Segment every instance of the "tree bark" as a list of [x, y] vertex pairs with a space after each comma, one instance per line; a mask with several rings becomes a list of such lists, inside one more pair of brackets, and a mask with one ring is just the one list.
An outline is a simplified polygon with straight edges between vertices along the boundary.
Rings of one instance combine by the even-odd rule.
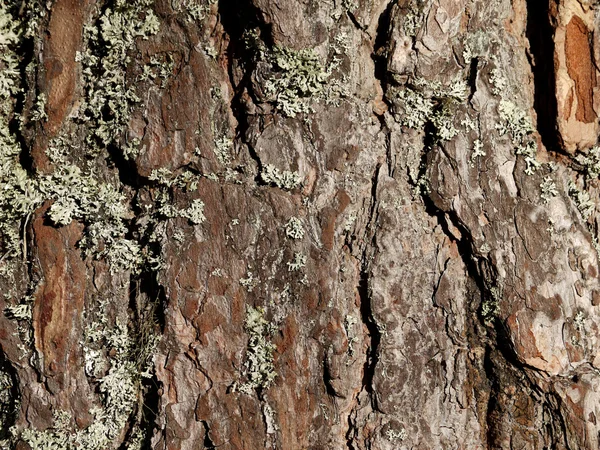
[[600, 10], [596, 2], [584, 0], [56, 0], [47, 2], [7, 0], [0, 5], [0, 236], [0, 310], [0, 449], [260, 449], [599, 449], [600, 367], [600, 285], [598, 281], [599, 110]]

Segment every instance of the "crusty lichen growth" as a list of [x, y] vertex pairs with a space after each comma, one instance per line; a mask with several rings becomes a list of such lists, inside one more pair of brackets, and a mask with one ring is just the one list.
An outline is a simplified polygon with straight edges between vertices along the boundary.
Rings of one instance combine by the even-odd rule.
[[178, 208], [173, 204], [169, 189], [177, 188], [186, 191], [193, 191], [197, 189], [199, 181], [201, 177], [188, 171], [184, 171], [175, 176], [170, 170], [164, 168], [153, 170], [148, 180], [155, 182], [157, 186], [156, 196], [156, 211], [159, 217], [156, 219], [165, 218], [172, 218], [179, 217], [188, 219], [192, 224], [197, 225], [203, 223], [206, 219], [204, 213], [204, 202], [199, 199], [193, 200], [187, 208]]
[[475, 161], [480, 157], [486, 156], [486, 152], [485, 152], [483, 143], [480, 139], [476, 139], [473, 143], [473, 150], [471, 155], [470, 162], [471, 166], [475, 166]]
[[311, 49], [303, 49], [298, 51], [276, 45], [272, 50], [266, 54], [272, 70], [272, 74], [265, 86], [267, 93], [274, 101], [277, 108], [285, 115], [289, 117], [294, 117], [299, 113], [308, 113], [312, 111], [307, 99], [318, 99], [323, 95], [327, 81], [331, 73], [331, 68], [327, 69], [322, 65], [317, 54]]
[[305, 233], [302, 222], [299, 218], [295, 217], [291, 217], [287, 223], [285, 227], [286, 236], [292, 239], [297, 239], [299, 240], [303, 238]]
[[[86, 253], [107, 259], [111, 270], [137, 270], [151, 259], [137, 239], [124, 238], [129, 234], [129, 223], [133, 216], [129, 199], [104, 167], [94, 171], [77, 158], [83, 153], [105, 159], [107, 145], [119, 146], [130, 117], [131, 108], [138, 101], [133, 87], [127, 85], [125, 74], [129, 61], [128, 56], [137, 38], [146, 38], [158, 30], [158, 22], [150, 7], [152, 0], [116, 0], [109, 3], [86, 28], [86, 50], [76, 58], [82, 63], [84, 83], [83, 100], [65, 128], [73, 132], [72, 136], [60, 135], [49, 142], [47, 154], [54, 167], [52, 174], [29, 174], [22, 168], [19, 157], [23, 151], [8, 125], [14, 118], [14, 103], [21, 84], [18, 51], [23, 36], [31, 35], [31, 23], [21, 24], [16, 17], [39, 18], [39, 13], [26, 12], [18, 15], [22, 2], [0, 3], [0, 228], [3, 263], [22, 253], [23, 230], [34, 212], [44, 201], [50, 201], [47, 216], [49, 222], [57, 226], [65, 226], [75, 220], [85, 224], [84, 236], [79, 243]], [[116, 448], [129, 429], [139, 445], [139, 433], [134, 429], [139, 419], [130, 419], [140, 399], [141, 377], [148, 374], [150, 355], [157, 342], [151, 334], [142, 339], [130, 336], [125, 319], [110, 322], [104, 315], [96, 322], [92, 322], [86, 332], [84, 354], [87, 374], [97, 385], [101, 400], [91, 412], [95, 420], [89, 427], [80, 430], [66, 412], [56, 411], [54, 426], [44, 431], [12, 428], [12, 445], [18, 437], [34, 449], [97, 449]], [[27, 302], [6, 307], [5, 314], [21, 323], [31, 323], [31, 305]], [[191, 222], [204, 221], [202, 202], [194, 202], [183, 212]], [[30, 119], [43, 120], [45, 112], [45, 97], [40, 93]], [[78, 136], [89, 136], [84, 145], [78, 144]], [[21, 335], [22, 342], [30, 346], [30, 337]], [[140, 141], [131, 140], [130, 144], [136, 148]], [[126, 151], [132, 155], [137, 151], [133, 148]]]
[[17, 409], [19, 400], [15, 388], [15, 383], [11, 375], [7, 369], [8, 366], [2, 361], [0, 361], [1, 365], [0, 366], [0, 449], [9, 448], [8, 444], [9, 444], [8, 440], [5, 440], [8, 431]]
[[578, 163], [582, 165], [586, 176], [586, 180], [589, 180], [597, 178], [600, 176], [600, 147], [594, 147], [588, 151], [584, 154], [580, 154], [575, 157], [575, 159]]
[[[31, 176], [20, 166], [19, 158], [22, 150], [8, 127], [12, 112], [13, 99], [19, 91], [20, 75], [18, 68], [19, 60], [15, 51], [19, 44], [23, 28], [3, 4], [0, 8], [0, 21], [2, 56], [2, 71], [0, 75], [0, 95], [2, 102], [0, 117], [0, 228], [3, 239], [3, 253], [9, 256], [20, 255], [21, 226], [44, 200], [53, 200], [47, 217], [58, 226], [68, 225], [74, 219], [86, 224], [85, 234], [79, 245], [93, 256], [107, 258], [112, 270], [137, 270], [145, 262], [139, 242], [124, 238], [127, 232], [126, 222], [132, 218], [127, 198], [119, 189], [90, 170], [82, 170], [73, 159], [75, 147], [66, 137], [58, 136], [49, 143], [46, 153], [56, 168], [52, 174]], [[134, 87], [127, 85], [125, 77], [129, 59], [128, 54], [136, 38], [146, 38], [158, 31], [158, 20], [150, 8], [152, 0], [137, 0], [130, 2], [115, 0], [102, 13], [99, 19], [85, 27], [87, 49], [76, 57], [82, 64], [85, 89], [84, 102], [71, 118], [89, 130], [85, 151], [92, 155], [100, 153], [109, 145], [118, 143], [129, 120], [132, 105], [138, 101]], [[43, 93], [38, 99], [38, 105], [33, 118], [43, 118]], [[136, 141], [124, 145], [127, 155], [136, 152], [131, 147]], [[199, 218], [196, 207], [190, 214]]]
[[515, 147], [515, 154], [523, 156], [526, 163], [526, 167], [524, 172], [528, 175], [532, 175], [541, 165], [536, 159], [537, 145], [533, 137], [534, 129], [530, 118], [524, 110], [511, 101], [501, 100], [498, 109], [502, 121], [496, 127], [500, 134], [508, 134], [511, 138], [512, 142]]
[[582, 216], [585, 221], [594, 213], [596, 206], [594, 201], [590, 197], [589, 193], [584, 190], [580, 190], [574, 182], [569, 181], [568, 187], [568, 191], [569, 195], [573, 200], [578, 210]]
[[11, 7], [15, 7], [17, 2], [0, 3], [0, 213], [1, 259], [6, 261], [12, 257], [18, 256], [22, 253], [21, 238], [23, 225], [27, 217], [41, 202], [36, 182], [31, 179], [20, 163], [21, 148], [9, 127], [9, 122], [13, 119], [16, 97], [21, 92], [19, 67], [20, 59], [17, 52], [24, 32], [24, 26], [13, 15]]
[[502, 298], [503, 294], [503, 287], [500, 281], [496, 286], [491, 286], [482, 302], [481, 309], [481, 314], [484, 320], [487, 325], [491, 325], [500, 312], [500, 302]]
[[[69, 414], [63, 411], [55, 411], [53, 427], [43, 431], [32, 429], [13, 430], [14, 434], [22, 439], [34, 450], [69, 450], [73, 449], [102, 450], [120, 445], [123, 432], [128, 426], [132, 426], [138, 436], [141, 432], [137, 422], [127, 425], [138, 404], [142, 378], [147, 377], [152, 366], [151, 356], [158, 342], [158, 337], [154, 335], [145, 336], [141, 345], [132, 338], [126, 325], [118, 319], [112, 325], [107, 313], [108, 302], [100, 302], [100, 313], [97, 320], [92, 320], [85, 331], [84, 352], [86, 374], [97, 384], [102, 397], [101, 404], [92, 408], [93, 423], [84, 429], [78, 429]], [[141, 439], [133, 439], [134, 446]], [[131, 444], [126, 448], [132, 448]]]
[[87, 49], [78, 55], [77, 60], [81, 62], [83, 68], [86, 104], [79, 107], [79, 120], [83, 123], [87, 123], [90, 133], [87, 139], [91, 152], [100, 152], [104, 147], [118, 142], [129, 120], [132, 106], [140, 100], [135, 91], [135, 87], [126, 83], [126, 72], [130, 59], [129, 53], [137, 38], [147, 39], [158, 32], [160, 23], [150, 7], [154, 0], [115, 0], [101, 15], [98, 25], [90, 24], [85, 27], [85, 35], [87, 42]]
[[239, 386], [239, 391], [250, 394], [259, 389], [263, 390], [268, 388], [274, 381], [277, 376], [274, 363], [274, 358], [273, 354], [276, 348], [270, 339], [272, 335], [276, 330], [275, 326], [265, 319], [264, 314], [264, 309], [249, 307], [246, 314], [245, 328], [249, 336], [246, 357], [245, 369], [244, 373], [248, 381]]
[[456, 79], [446, 86], [438, 82], [432, 82], [419, 78], [413, 81], [410, 85], [398, 90], [392, 98], [394, 105], [393, 111], [395, 120], [405, 127], [423, 131], [428, 123], [434, 128], [433, 136], [436, 141], [449, 141], [459, 133], [454, 124], [454, 113], [456, 106], [466, 100], [468, 90], [464, 80]]
[[298, 271], [306, 266], [307, 257], [304, 253], [300, 252], [296, 252], [293, 257], [292, 261], [287, 262], [288, 270], [288, 271], [292, 272], [293, 271]]
[[301, 178], [298, 172], [287, 171], [287, 170], [282, 171], [270, 164], [266, 164], [262, 169], [260, 175], [263, 182], [270, 184], [285, 190], [291, 190], [297, 188], [301, 182]]
[[551, 176], [549, 175], [543, 178], [543, 180], [540, 186], [541, 191], [540, 196], [544, 202], [544, 203], [548, 203], [552, 198], [558, 196], [558, 191], [555, 183]]
[[501, 97], [498, 107], [498, 111], [502, 121], [495, 126], [500, 135], [509, 135], [515, 148], [515, 153], [524, 157], [526, 167], [524, 171], [526, 175], [531, 175], [541, 167], [541, 163], [537, 161], [536, 157], [537, 153], [537, 144], [534, 135], [534, 128], [530, 117], [525, 110], [524, 110], [511, 100], [507, 100], [503, 95], [510, 86], [509, 82], [500, 68], [496, 67], [491, 72], [490, 80], [492, 93], [497, 96]]
[[203, 21], [207, 17], [210, 12], [210, 5], [217, 3], [217, 0], [173, 0], [171, 4], [175, 12], [186, 12], [186, 17], [188, 22], [194, 22], [198, 23]]

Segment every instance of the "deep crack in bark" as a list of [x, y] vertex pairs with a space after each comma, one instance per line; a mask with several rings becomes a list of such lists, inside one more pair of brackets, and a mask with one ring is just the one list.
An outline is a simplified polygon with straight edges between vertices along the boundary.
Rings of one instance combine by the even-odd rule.
[[527, 24], [526, 35], [530, 45], [530, 52], [528, 56], [534, 78], [534, 108], [537, 114], [537, 129], [547, 150], [559, 152], [563, 147], [557, 125], [557, 101], [555, 92], [554, 39], [554, 29], [550, 20], [550, 0], [526, 0], [527, 12]]

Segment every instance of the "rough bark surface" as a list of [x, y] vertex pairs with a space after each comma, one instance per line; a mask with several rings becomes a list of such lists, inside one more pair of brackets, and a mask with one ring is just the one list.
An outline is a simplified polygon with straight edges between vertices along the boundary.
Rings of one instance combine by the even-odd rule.
[[545, 449], [600, 449], [600, 291], [597, 199], [600, 191], [599, 107], [600, 5], [588, 0], [61, 0], [45, 2], [7, 0], [0, 4], [0, 113], [0, 234], [2, 238], [0, 316], [0, 448], [35, 449]]

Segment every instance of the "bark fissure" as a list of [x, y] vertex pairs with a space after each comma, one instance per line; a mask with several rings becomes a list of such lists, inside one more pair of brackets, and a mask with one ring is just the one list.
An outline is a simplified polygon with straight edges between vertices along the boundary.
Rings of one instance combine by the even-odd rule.
[[[61, 43], [49, 24], [73, 21], [69, 0], [32, 5], [10, 0], [10, 16], [30, 18], [40, 37], [26, 39], [17, 50], [22, 59], [13, 74], [23, 90], [9, 100], [4, 120], [19, 153], [9, 154], [34, 182], [61, 175], [63, 160], [48, 154], [54, 166], [40, 167], [48, 146], [65, 131], [64, 160], [91, 185], [104, 185], [123, 201], [115, 237], [97, 239], [134, 264], [112, 267], [111, 253], [82, 253], [71, 232], [96, 232], [94, 219], [84, 214], [53, 222], [47, 208], [12, 218], [17, 239], [0, 229], [0, 240], [13, 239], [24, 260], [9, 273], [0, 256], [0, 306], [21, 316], [20, 320], [0, 316], [0, 448], [56, 438], [74, 440], [97, 425], [117, 425], [110, 444], [122, 450], [140, 442], [143, 449], [336, 448], [384, 450], [394, 448], [554, 448], [561, 450], [597, 447], [597, 318], [592, 309], [600, 303], [595, 250], [582, 232], [561, 189], [578, 170], [591, 202], [598, 196], [589, 165], [575, 119], [588, 119], [593, 97], [585, 78], [595, 61], [597, 7], [550, 0], [511, 2], [336, 1], [219, 0], [215, 1], [142, 0], [77, 3], [84, 38]], [[566, 158], [551, 172], [522, 173], [524, 153], [516, 137], [538, 133], [547, 149], [580, 151], [578, 160]], [[573, 115], [571, 142], [565, 137], [557, 82], [573, 88], [585, 111]], [[113, 87], [105, 68], [126, 28], [130, 33]], [[250, 304], [264, 313], [262, 339], [250, 340], [247, 325]], [[564, 47], [586, 49], [582, 66], [572, 50], [562, 76], [555, 64]], [[537, 202], [542, 179], [550, 173], [557, 192], [548, 203]], [[107, 415], [126, 390], [131, 392], [112, 422], [97, 418], [96, 405]], [[90, 200], [67, 191], [49, 199], [66, 207]], [[264, 181], [272, 167], [291, 176], [290, 185]], [[0, 179], [0, 192], [18, 196], [24, 185]], [[23, 356], [28, 322], [36, 333], [31, 354]], [[54, 45], [69, 44], [69, 57], [52, 62]], [[65, 91], [66, 103], [44, 103], [44, 94]], [[273, 382], [252, 388], [264, 368]], [[44, 338], [39, 330], [50, 322], [57, 329]], [[160, 22], [148, 36], [140, 29], [153, 21]], [[43, 115], [61, 131], [52, 137]], [[573, 35], [556, 37], [569, 21]], [[45, 229], [56, 242], [43, 249]], [[530, 111], [537, 112], [537, 129], [531, 130]], [[73, 418], [60, 430], [63, 411]], [[158, 346], [148, 356], [147, 340]], [[511, 139], [498, 138], [508, 126]]]
[[369, 395], [372, 408], [377, 411], [377, 395], [373, 387], [373, 381], [379, 356], [378, 352], [381, 339], [381, 334], [373, 313], [372, 302], [372, 293], [369, 285], [370, 271], [370, 260], [375, 257], [375, 253], [377, 250], [376, 242], [378, 215], [378, 201], [377, 197], [379, 176], [380, 176], [381, 165], [377, 165], [376, 170], [372, 178], [371, 199], [369, 217], [365, 230], [367, 233], [371, 233], [371, 248], [365, 248], [362, 256], [361, 267], [357, 288], [360, 300], [360, 309], [361, 319], [368, 331], [369, 345], [366, 352], [363, 373], [362, 386]]
[[555, 90], [556, 84], [555, 76], [554, 29], [551, 22], [550, 7], [552, 0], [527, 0], [527, 23], [526, 36], [529, 42], [529, 50], [528, 57], [533, 74], [534, 84], [534, 108], [537, 114], [537, 129], [547, 150], [552, 151], [564, 150], [560, 138], [557, 125], [557, 102]]
[[[252, 143], [252, 138], [248, 135], [252, 126], [249, 119], [243, 100], [245, 94], [248, 100], [256, 104], [256, 100], [252, 87], [252, 75], [256, 68], [255, 49], [249, 48], [244, 40], [244, 33], [255, 28], [261, 29], [260, 39], [269, 47], [273, 45], [270, 27], [262, 19], [260, 10], [246, 0], [237, 0], [235, 9], [229, 2], [219, 1], [219, 11], [221, 22], [225, 31], [229, 37], [227, 52], [229, 58], [227, 67], [229, 82], [232, 88], [234, 95], [230, 102], [230, 109], [237, 121], [236, 137], [244, 144], [250, 157], [257, 165], [257, 174], [254, 180], [257, 185], [265, 185], [260, 176], [263, 169], [263, 164]], [[234, 72], [236, 63], [241, 66], [237, 69], [243, 71], [240, 81], [236, 84]]]

